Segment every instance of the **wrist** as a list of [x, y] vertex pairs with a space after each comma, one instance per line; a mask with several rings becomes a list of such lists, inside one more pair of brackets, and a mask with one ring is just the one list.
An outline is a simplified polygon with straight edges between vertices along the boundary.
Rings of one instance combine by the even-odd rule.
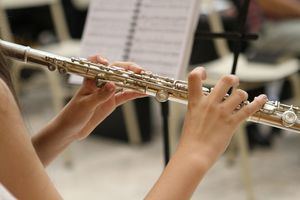
[[69, 128], [69, 124], [63, 120], [63, 116], [59, 115], [58, 114], [47, 126], [47, 130], [53, 134], [51, 135], [57, 135], [57, 136], [62, 142], [71, 143], [76, 140], [77, 140], [75, 132], [73, 131]]
[[75, 140], [74, 136], [62, 130], [59, 120], [56, 119], [52, 120], [52, 121], [36, 134], [32, 137], [32, 143], [34, 147], [36, 152], [44, 166], [46, 166], [61, 152], [70, 144]]
[[70, 118], [66, 113], [62, 111], [53, 119], [52, 119], [50, 123], [46, 126], [49, 132], [50, 132], [54, 135], [57, 135], [60, 139], [62, 141], [66, 141], [64, 142], [70, 143], [76, 140], [77, 140], [77, 136], [76, 131], [72, 126], [72, 123], [68, 122], [71, 121], [67, 118]]
[[200, 148], [192, 148], [191, 146], [187, 148], [188, 147], [183, 146], [179, 146], [176, 152], [175, 151], [174, 157], [178, 157], [182, 159], [183, 162], [187, 163], [195, 168], [205, 173], [210, 169], [213, 163], [212, 157], [210, 156], [209, 155], [206, 150], [200, 150]]
[[83, 111], [77, 103], [77, 102], [72, 99], [51, 122], [53, 126], [57, 131], [61, 133], [62, 138], [65, 138], [69, 140], [75, 141], [79, 139], [79, 133], [80, 133], [87, 122], [91, 114], [86, 111]]

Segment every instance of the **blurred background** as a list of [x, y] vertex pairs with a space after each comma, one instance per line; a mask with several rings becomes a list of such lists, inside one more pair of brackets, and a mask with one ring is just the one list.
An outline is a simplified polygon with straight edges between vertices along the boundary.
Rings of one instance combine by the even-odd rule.
[[[157, 179], [164, 167], [161, 117], [159, 104], [152, 97], [133, 102], [138, 120], [138, 143], [127, 131], [122, 109], [118, 108], [104, 123], [100, 125], [88, 139], [75, 143], [47, 169], [53, 181], [65, 199], [142, 199]], [[300, 199], [299, 187], [300, 181], [300, 135], [279, 129], [251, 123], [242, 126], [245, 144], [241, 144], [238, 138], [235, 139], [226, 153], [209, 172], [195, 193], [194, 199]], [[251, 0], [246, 27], [246, 32], [259, 34], [259, 40], [243, 42], [241, 46], [240, 64], [248, 66], [242, 74], [241, 87], [248, 91], [250, 100], [259, 93], [266, 93], [271, 100], [278, 100], [287, 104], [300, 105], [299, 59], [300, 55], [300, 0]], [[1, 38], [66, 56], [79, 56], [81, 40], [90, 0], [1, 0], [0, 5]], [[57, 76], [38, 67], [12, 62], [12, 74], [26, 124], [32, 135], [42, 127], [67, 103], [78, 86], [68, 84], [67, 77]], [[206, 66], [209, 73], [216, 73], [215, 66], [227, 65], [228, 57], [232, 58], [232, 52], [237, 44], [233, 41], [220, 40], [218, 42], [201, 38], [198, 34], [204, 31], [234, 31], [238, 30], [239, 14], [243, 1], [235, 0], [202, 0], [199, 9], [199, 18], [190, 60], [189, 70], [198, 65]], [[261, 66], [261, 71], [270, 70], [270, 73], [262, 75], [259, 70]], [[181, 125], [185, 112], [181, 112], [179, 119]], [[175, 139], [180, 136], [175, 134]]]

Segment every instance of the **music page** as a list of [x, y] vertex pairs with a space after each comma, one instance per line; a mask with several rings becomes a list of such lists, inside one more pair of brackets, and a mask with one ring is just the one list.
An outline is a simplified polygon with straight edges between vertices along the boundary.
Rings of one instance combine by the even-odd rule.
[[[147, 70], [157, 74], [175, 78], [183, 78], [189, 59], [192, 45], [194, 32], [198, 18], [199, 4], [199, 0], [139, 0], [92, 0], [90, 5], [82, 40], [81, 51], [81, 56], [86, 57], [98, 53], [105, 57], [110, 61], [122, 60], [135, 62], [142, 67]], [[80, 79], [72, 77], [71, 82], [78, 82]]]

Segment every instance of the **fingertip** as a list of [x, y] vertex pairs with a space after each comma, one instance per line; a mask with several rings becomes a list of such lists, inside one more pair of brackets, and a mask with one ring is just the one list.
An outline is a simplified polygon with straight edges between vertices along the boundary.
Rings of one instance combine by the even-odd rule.
[[109, 61], [105, 58], [99, 55], [97, 55], [96, 60], [97, 58], [97, 62], [102, 64], [107, 65], [109, 64]]
[[197, 67], [195, 68], [191, 71], [189, 75], [190, 75], [192, 79], [198, 77], [196, 78], [201, 77], [202, 80], [205, 80], [207, 76], [206, 71], [204, 67]]
[[199, 79], [197, 78], [201, 77], [201, 79], [206, 78], [206, 73], [204, 68], [202, 67], [197, 67], [193, 69], [189, 74], [189, 79], [196, 79], [194, 78]]
[[201, 72], [201, 76], [202, 80], [206, 80], [207, 76], [206, 69], [204, 67], [200, 66], [199, 68], [198, 66], [198, 70], [202, 71]]
[[98, 89], [97, 94], [98, 92], [98, 100], [99, 98], [103, 101], [105, 101], [112, 96], [115, 92], [116, 88], [115, 84], [111, 82], [107, 82], [103, 87]]
[[95, 80], [94, 79], [84, 78], [83, 85], [82, 83], [83, 86], [88, 88], [92, 88], [96, 87]]
[[93, 63], [99, 63], [104, 65], [108, 65], [109, 63], [110, 62], [99, 54], [94, 54], [96, 55], [92, 55], [88, 57], [88, 60]]
[[189, 103], [198, 102], [200, 97], [201, 97], [202, 93], [202, 79], [204, 75], [202, 74], [205, 73], [205, 69], [200, 67], [197, 67], [190, 72], [188, 76], [188, 93]]
[[259, 95], [259, 96], [254, 98], [254, 100], [258, 101], [262, 104], [266, 103], [268, 101], [268, 97], [264, 94], [263, 94]]
[[267, 95], [263, 94], [259, 95], [259, 97], [266, 101], [268, 100], [268, 99]]
[[97, 55], [96, 54], [94, 55], [88, 56], [87, 60], [89, 60], [91, 62], [96, 62], [97, 60]]
[[117, 67], [122, 68], [126, 71], [129, 70], [134, 72], [135, 73], [141, 73], [143, 70], [140, 66], [133, 62], [127, 62], [129, 61], [124, 62], [118, 61], [116, 61], [112, 63], [108, 66], [113, 66]]
[[144, 69], [141, 67], [137, 64], [133, 62], [129, 62], [128, 65], [128, 70], [130, 70], [136, 73], [142, 73], [140, 72]]
[[248, 94], [247, 92], [239, 88], [235, 88], [233, 94], [235, 94], [239, 95], [241, 99], [246, 100], [247, 100], [249, 95]]
[[137, 73], [141, 73], [143, 70], [143, 68], [139, 66], [137, 66], [135, 72]]
[[104, 87], [105, 87], [105, 90], [109, 92], [111, 92], [115, 91], [116, 88], [114, 83], [110, 82], [107, 82]]
[[230, 74], [228, 75], [223, 75], [220, 80], [220, 83], [224, 85], [227, 85], [231, 87], [236, 88], [239, 86], [239, 78], [235, 75]]

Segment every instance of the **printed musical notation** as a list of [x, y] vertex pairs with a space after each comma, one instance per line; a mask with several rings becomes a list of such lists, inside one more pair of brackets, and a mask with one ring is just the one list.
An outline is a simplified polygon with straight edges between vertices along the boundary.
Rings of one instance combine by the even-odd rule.
[[133, 11], [136, 6], [136, 0], [92, 0], [90, 5], [86, 23], [83, 35], [81, 49], [81, 56], [86, 57], [95, 53], [99, 53], [110, 60], [122, 60], [124, 52], [125, 44], [127, 40], [128, 35], [128, 31], [130, 28], [130, 23], [132, 20]]
[[135, 62], [144, 68], [155, 73], [171, 77], [178, 78], [180, 72], [183, 72], [188, 63], [191, 45], [189, 40], [193, 40], [194, 31], [196, 27], [196, 22], [198, 18], [198, 0], [125, 0], [92, 0], [90, 6], [82, 41], [82, 52], [81, 56], [86, 57], [95, 53], [99, 53], [112, 61], [117, 60], [127, 60]]

